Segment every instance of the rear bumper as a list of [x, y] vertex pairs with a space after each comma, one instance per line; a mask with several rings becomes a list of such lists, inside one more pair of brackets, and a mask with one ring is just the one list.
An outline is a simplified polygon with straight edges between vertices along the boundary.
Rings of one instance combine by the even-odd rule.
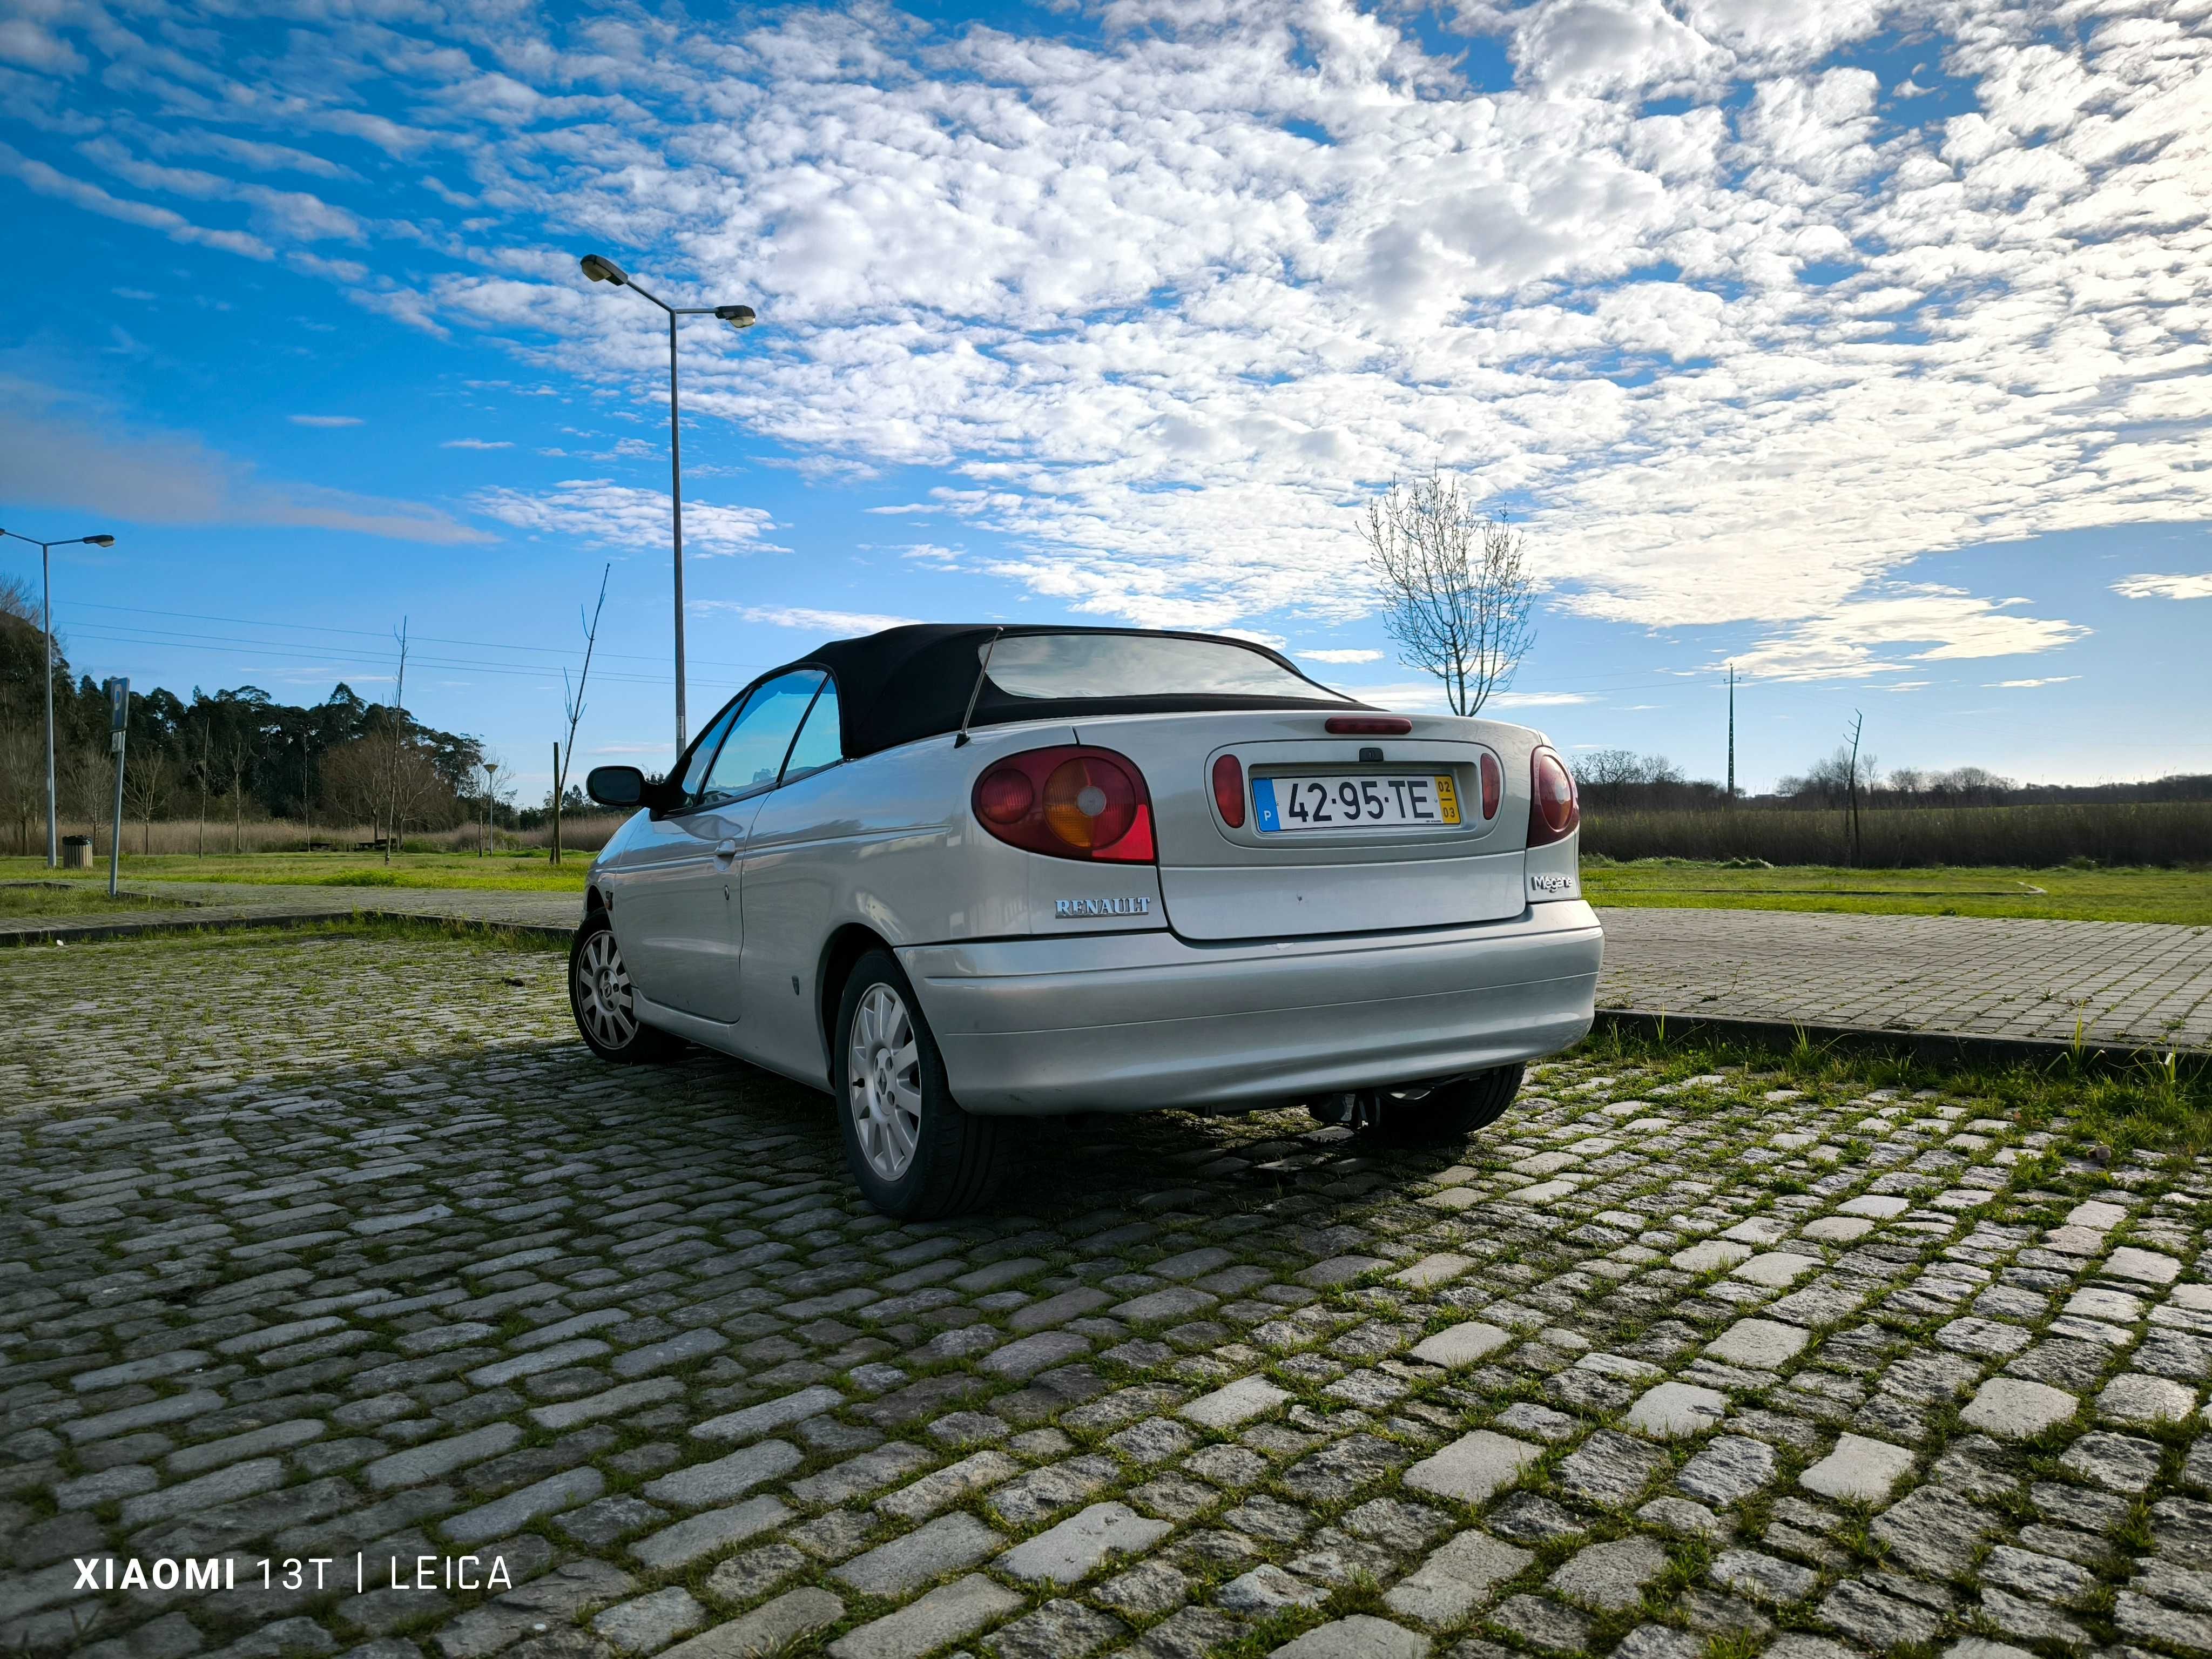
[[908, 947], [897, 952], [939, 1042], [954, 1095], [967, 1109], [988, 1115], [1243, 1105], [1444, 1076], [1551, 1054], [1575, 1041], [1590, 1028], [1603, 937], [1591, 908], [1577, 901], [1531, 906], [1520, 918], [1448, 930], [1273, 943], [1194, 944], [1161, 932]]

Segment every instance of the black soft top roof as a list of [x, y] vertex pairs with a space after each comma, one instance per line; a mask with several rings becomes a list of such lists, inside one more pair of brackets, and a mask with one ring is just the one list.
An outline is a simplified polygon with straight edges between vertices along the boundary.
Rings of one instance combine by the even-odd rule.
[[[1261, 654], [1302, 680], [1307, 678], [1282, 654], [1242, 639], [1182, 631], [1060, 626], [939, 623], [902, 626], [863, 637], [830, 641], [773, 672], [779, 674], [809, 666], [828, 668], [837, 680], [844, 756], [855, 758], [921, 738], [957, 732], [976, 684], [981, 648], [992, 637], [1080, 635], [1207, 640]], [[1363, 708], [1316, 684], [1312, 698], [1223, 694], [1146, 696], [1054, 700], [1010, 696], [987, 681], [978, 696], [970, 724], [976, 726], [1035, 720], [1062, 720], [1114, 714], [1200, 711], [1241, 708]]]

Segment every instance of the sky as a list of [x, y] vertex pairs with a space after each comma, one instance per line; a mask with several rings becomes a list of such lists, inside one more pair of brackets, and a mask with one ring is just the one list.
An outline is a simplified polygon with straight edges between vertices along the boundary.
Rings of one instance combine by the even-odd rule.
[[[1831, 750], [1856, 712], [1882, 767], [1979, 765], [2027, 781], [2093, 781], [2212, 768], [2212, 0], [1539, 0], [1420, 9], [1317, 0], [663, 8], [379, 0], [0, 0], [0, 203], [15, 280], [0, 328], [0, 526], [42, 538], [112, 532], [114, 548], [55, 550], [56, 624], [76, 668], [185, 690], [256, 684], [283, 701], [392, 694], [403, 623], [410, 710], [485, 740], [526, 802], [540, 799], [602, 574], [607, 599], [578, 754], [665, 766], [673, 730], [666, 323], [643, 297], [582, 278], [577, 257], [599, 251], [676, 305], [751, 304], [751, 331], [690, 318], [680, 331], [690, 720], [816, 641], [906, 620], [1050, 620], [1230, 629], [1268, 641], [1328, 681], [1395, 708], [1441, 706], [1385, 636], [1357, 530], [1363, 503], [1395, 477], [1438, 467], [1524, 532], [1541, 591], [1534, 649], [1489, 712], [1540, 726], [1570, 752], [1622, 745], [1718, 777], [1735, 663], [1739, 782], [1755, 789]], [[36, 550], [3, 541], [0, 572], [38, 578]]]

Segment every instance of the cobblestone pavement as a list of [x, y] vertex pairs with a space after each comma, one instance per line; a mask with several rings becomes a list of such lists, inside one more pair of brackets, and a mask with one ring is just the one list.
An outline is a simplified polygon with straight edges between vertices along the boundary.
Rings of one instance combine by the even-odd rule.
[[[1778, 911], [1604, 908], [1607, 946], [1598, 1000], [1601, 1007], [1868, 1030], [2212, 1050], [2212, 929], [2157, 925], [1914, 916], [1855, 916]], [[573, 929], [580, 902], [574, 895], [415, 889], [294, 887], [147, 882], [143, 887], [210, 908], [164, 918], [161, 925], [181, 929], [213, 921], [368, 912], [446, 918], [526, 928]], [[99, 922], [76, 918], [0, 920], [0, 938], [42, 931], [90, 933]]]
[[[227, 935], [0, 956], [0, 999], [17, 1024], [0, 1059], [0, 1648], [112, 1659], [356, 1653], [363, 1659], [723, 1659], [791, 1648], [857, 1659], [963, 1650], [1003, 1659], [1618, 1653], [1632, 1659], [1819, 1659], [1972, 1638], [2040, 1650], [2212, 1651], [2212, 1448], [2197, 1412], [2212, 1356], [2212, 1289], [2198, 1275], [2212, 1189], [2196, 1164], [2147, 1153], [2097, 1169], [1971, 1097], [1801, 1095], [1759, 1076], [1542, 1067], [1507, 1121], [1449, 1152], [1381, 1154], [1301, 1115], [1037, 1127], [1002, 1212], [961, 1224], [896, 1225], [854, 1198], [822, 1099], [711, 1055], [629, 1071], [599, 1066], [566, 1030], [558, 956], [459, 941]], [[225, 1559], [216, 1589], [161, 1581], [176, 1559]]]
[[1599, 1006], [1652, 1012], [2005, 1038], [2212, 1049], [2212, 927], [2057, 921], [1697, 909], [1607, 908], [1601, 912], [1607, 940]]

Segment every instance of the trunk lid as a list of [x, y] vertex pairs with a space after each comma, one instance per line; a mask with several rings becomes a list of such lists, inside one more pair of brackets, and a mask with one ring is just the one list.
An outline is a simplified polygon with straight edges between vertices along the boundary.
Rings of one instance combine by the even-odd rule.
[[[1143, 772], [1153, 804], [1162, 901], [1171, 928], [1191, 939], [1224, 940], [1454, 927], [1516, 916], [1526, 908], [1524, 861], [1533, 732], [1498, 722], [1416, 714], [1408, 736], [1334, 736], [1325, 732], [1326, 712], [1299, 710], [1123, 716], [1081, 722], [1081, 740], [1126, 754]], [[1232, 823], [1215, 799], [1212, 769], [1224, 756], [1233, 757], [1241, 775], [1242, 824]], [[1495, 768], [1494, 809], [1485, 815], [1484, 759]]]

